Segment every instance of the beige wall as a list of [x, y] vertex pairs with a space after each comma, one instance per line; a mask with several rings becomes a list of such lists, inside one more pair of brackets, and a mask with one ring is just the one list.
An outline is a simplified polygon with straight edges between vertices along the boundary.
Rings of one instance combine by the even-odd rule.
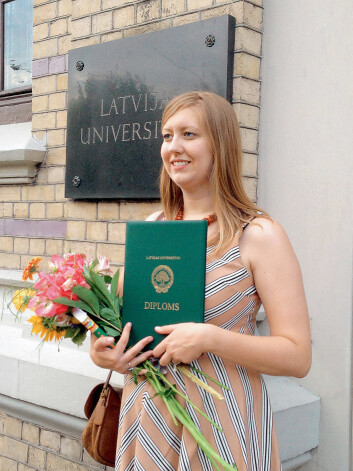
[[309, 307], [313, 342], [313, 364], [310, 374], [301, 384], [322, 398], [320, 446], [311, 463], [300, 469], [307, 471], [350, 470], [352, 399], [352, 300], [353, 170], [352, 147], [353, 99], [352, 85], [353, 65], [351, 57], [353, 11], [351, 1], [332, 2], [328, 0], [269, 0], [265, 2], [264, 25], [259, 173], [259, 204], [264, 206], [272, 216], [280, 221], [288, 232], [301, 264]]
[[106, 255], [115, 266], [124, 262], [124, 243], [125, 221], [131, 219], [142, 219], [159, 207], [159, 203], [145, 202], [136, 203], [115, 201], [107, 202], [74, 202], [64, 198], [65, 159], [66, 155], [67, 95], [68, 80], [65, 63], [69, 49], [81, 47], [192, 22], [224, 14], [230, 14], [236, 17], [234, 84], [233, 102], [240, 119], [244, 152], [244, 180], [248, 194], [255, 201], [257, 182], [257, 157], [260, 87], [260, 64], [262, 29], [262, 1], [166, 0], [129, 1], [119, 0], [34, 0], [33, 93], [33, 111], [32, 124], [33, 136], [47, 147], [46, 160], [39, 170], [36, 182], [31, 185], [0, 185], [0, 215], [8, 221], [21, 220], [22, 228], [29, 228], [25, 221], [60, 221], [66, 224], [65, 233], [58, 236], [29, 235], [18, 225], [17, 233], [0, 233], [0, 268], [19, 269], [25, 267], [30, 258], [37, 255], [49, 258], [51, 254], [72, 251], [83, 251], [91, 257]]
[[5, 414], [0, 411], [0, 432], [5, 435], [0, 435], [0, 469], [3, 471], [39, 471], [43, 470], [52, 471], [61, 471], [65, 470], [76, 471], [86, 471], [113, 470], [113, 468], [101, 465], [93, 460], [83, 448], [79, 439], [49, 429]]

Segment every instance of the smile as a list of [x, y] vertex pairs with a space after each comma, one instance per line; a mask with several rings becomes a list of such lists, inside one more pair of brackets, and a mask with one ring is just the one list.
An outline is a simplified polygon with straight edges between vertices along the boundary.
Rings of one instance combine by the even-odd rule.
[[175, 161], [171, 163], [173, 164], [172, 165], [175, 167], [179, 167], [184, 166], [190, 163], [187, 161]]

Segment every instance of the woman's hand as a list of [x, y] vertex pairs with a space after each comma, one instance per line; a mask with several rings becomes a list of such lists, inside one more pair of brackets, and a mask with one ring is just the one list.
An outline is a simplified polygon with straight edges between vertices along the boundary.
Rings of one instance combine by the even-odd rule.
[[90, 356], [94, 363], [102, 368], [111, 369], [120, 373], [124, 374], [128, 373], [130, 368], [134, 368], [147, 359], [152, 355], [152, 350], [140, 353], [146, 345], [152, 341], [154, 337], [147, 337], [141, 340], [132, 347], [125, 351], [128, 343], [131, 329], [131, 323], [127, 323], [123, 330], [120, 338], [115, 347], [113, 347], [114, 341], [114, 337], [100, 337], [99, 339], [93, 335], [91, 337], [91, 347]]
[[206, 324], [190, 323], [179, 323], [155, 328], [157, 333], [166, 335], [168, 336], [156, 346], [153, 351], [153, 355], [158, 358], [161, 366], [166, 366], [169, 362], [180, 363], [191, 363], [195, 359], [202, 355], [206, 351], [205, 346], [207, 343], [208, 331], [210, 326]]

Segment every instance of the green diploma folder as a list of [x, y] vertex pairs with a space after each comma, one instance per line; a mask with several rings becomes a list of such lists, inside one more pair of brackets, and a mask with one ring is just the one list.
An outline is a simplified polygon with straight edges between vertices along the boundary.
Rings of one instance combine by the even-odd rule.
[[129, 345], [133, 345], [142, 338], [151, 335], [155, 338], [146, 348], [154, 348], [165, 336], [156, 333], [154, 329], [157, 326], [186, 322], [203, 322], [204, 316], [205, 274], [207, 227], [207, 221], [136, 221], [127, 223], [126, 241], [125, 268], [122, 317], [124, 326], [127, 322], [132, 322], [132, 327]]

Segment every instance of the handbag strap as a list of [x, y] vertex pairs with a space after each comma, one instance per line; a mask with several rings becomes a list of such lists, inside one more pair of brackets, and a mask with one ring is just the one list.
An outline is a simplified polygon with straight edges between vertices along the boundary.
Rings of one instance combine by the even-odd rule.
[[113, 370], [110, 370], [106, 380], [103, 387], [103, 390], [106, 389], [110, 381]]

